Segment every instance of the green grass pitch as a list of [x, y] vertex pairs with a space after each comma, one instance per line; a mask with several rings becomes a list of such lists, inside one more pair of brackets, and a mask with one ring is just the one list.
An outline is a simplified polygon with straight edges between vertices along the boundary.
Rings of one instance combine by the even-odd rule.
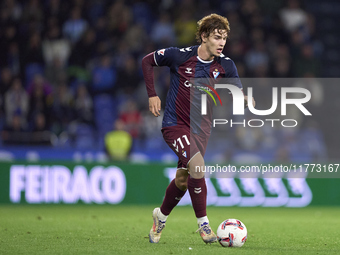
[[224, 248], [217, 243], [205, 245], [196, 231], [197, 227], [192, 207], [176, 207], [169, 217], [161, 239], [158, 244], [150, 244], [148, 240], [148, 233], [152, 224], [152, 214], [153, 206], [125, 206], [91, 205], [0, 205], [0, 254], [144, 254], [304, 254], [340, 254], [340, 207], [278, 208], [266, 208], [208, 207], [208, 215], [214, 231], [222, 221], [228, 218], [237, 218], [244, 222], [248, 230], [248, 240], [242, 248]]

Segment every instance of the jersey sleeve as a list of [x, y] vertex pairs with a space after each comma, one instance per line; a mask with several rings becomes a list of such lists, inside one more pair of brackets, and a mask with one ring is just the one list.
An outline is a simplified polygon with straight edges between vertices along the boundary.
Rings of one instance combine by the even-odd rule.
[[243, 87], [237, 71], [237, 68], [234, 62], [234, 61], [227, 57], [223, 59], [222, 64], [223, 67], [225, 71], [225, 78], [229, 78], [231, 80], [233, 84], [242, 89]]
[[170, 47], [170, 48], [161, 49], [154, 52], [154, 59], [157, 66], [167, 66], [171, 68], [173, 66], [174, 66], [176, 59], [177, 59], [178, 49], [174, 47]]

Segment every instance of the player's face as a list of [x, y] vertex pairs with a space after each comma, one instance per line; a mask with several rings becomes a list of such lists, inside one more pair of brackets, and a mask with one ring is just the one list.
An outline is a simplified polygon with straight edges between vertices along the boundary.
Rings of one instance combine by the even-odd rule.
[[216, 28], [215, 31], [209, 35], [209, 36], [206, 41], [206, 46], [208, 51], [211, 56], [220, 56], [226, 43], [227, 36], [227, 32], [224, 30], [219, 30], [219, 32]]

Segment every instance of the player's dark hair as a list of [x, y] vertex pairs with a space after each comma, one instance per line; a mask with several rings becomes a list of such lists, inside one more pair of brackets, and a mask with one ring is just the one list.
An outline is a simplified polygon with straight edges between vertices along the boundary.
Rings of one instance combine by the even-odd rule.
[[198, 26], [196, 34], [196, 38], [199, 43], [203, 43], [201, 37], [203, 33], [203, 36], [207, 37], [217, 29], [218, 31], [223, 30], [227, 31], [227, 36], [229, 35], [230, 29], [229, 23], [228, 19], [224, 17], [217, 14], [211, 14], [207, 16], [206, 16], [197, 22]]

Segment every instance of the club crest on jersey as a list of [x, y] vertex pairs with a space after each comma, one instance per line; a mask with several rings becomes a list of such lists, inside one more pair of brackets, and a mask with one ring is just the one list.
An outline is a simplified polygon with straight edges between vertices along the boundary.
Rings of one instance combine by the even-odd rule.
[[186, 151], [182, 151], [182, 155], [187, 158], [187, 154]]
[[158, 55], [160, 55], [164, 56], [165, 49], [162, 49], [157, 51]]
[[216, 79], [220, 73], [219, 71], [218, 73], [218, 69], [215, 69], [215, 71], [213, 71], [213, 75], [214, 79]]

